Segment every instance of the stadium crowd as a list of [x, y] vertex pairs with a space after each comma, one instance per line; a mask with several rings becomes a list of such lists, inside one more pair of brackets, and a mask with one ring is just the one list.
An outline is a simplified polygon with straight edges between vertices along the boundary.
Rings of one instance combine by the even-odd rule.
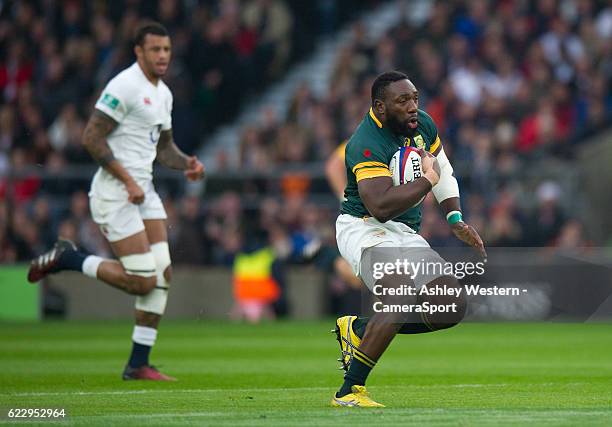
[[[435, 2], [427, 19], [417, 28], [405, 20], [378, 40], [368, 40], [363, 24], [355, 25], [352, 41], [338, 54], [329, 90], [322, 98], [315, 97], [306, 84], [296, 91], [286, 119], [273, 124], [257, 125], [244, 129], [240, 153], [241, 167], [268, 170], [272, 165], [293, 162], [325, 161], [340, 141], [348, 138], [369, 107], [371, 83], [378, 73], [391, 69], [405, 70], [419, 90], [420, 106], [434, 118], [446, 151], [451, 158], [462, 189], [464, 209], [471, 223], [479, 229], [489, 246], [587, 245], [580, 222], [565, 209], [560, 185], [552, 180], [529, 187], [516, 176], [530, 176], [534, 164], [548, 158], [570, 159], [575, 145], [611, 125], [612, 101], [609, 84], [612, 73], [612, 9], [594, 1], [564, 1], [544, 0], [529, 2], [509, 1]], [[432, 244], [455, 244], [450, 232], [428, 198], [421, 232]]]
[[[355, 25], [351, 43], [338, 52], [330, 88], [323, 98], [315, 97], [306, 84], [295, 92], [287, 117], [280, 120], [270, 113], [263, 123], [243, 129], [240, 167], [259, 171], [294, 162], [323, 162], [360, 122], [370, 102], [370, 84], [377, 73], [393, 68], [407, 72], [420, 91], [420, 106], [433, 117], [462, 187], [464, 211], [489, 246], [579, 246], [587, 243], [580, 222], [566, 210], [560, 185], [552, 180], [540, 183], [530, 191], [513, 177], [524, 174], [529, 165], [549, 157], [568, 158], [573, 154], [570, 147], [609, 125], [612, 113], [609, 83], [612, 72], [612, 8], [591, 0], [540, 0], [536, 2], [509, 1], [434, 2], [428, 18], [417, 28], [404, 21], [377, 40], [368, 40], [362, 24]], [[305, 27], [287, 3], [277, 0], [186, 2], [166, 0], [155, 3], [126, 0], [119, 2], [64, 2], [61, 10], [55, 2], [11, 2], [0, 10], [0, 44], [4, 53], [0, 68], [0, 262], [26, 261], [50, 246], [58, 234], [74, 239], [88, 251], [107, 256], [109, 250], [89, 216], [86, 190], [67, 188], [70, 204], [58, 207], [36, 177], [19, 173], [36, 164], [49, 173], [59, 172], [68, 164], [88, 164], [92, 162], [79, 143], [86, 118], [101, 85], [132, 60], [128, 39], [135, 22], [142, 16], [158, 19], [172, 30], [175, 58], [168, 81], [175, 94], [173, 125], [176, 140], [186, 151], [193, 150], [205, 128], [230, 116], [251, 92], [283, 74], [293, 54], [291, 34]], [[285, 196], [267, 195], [254, 206], [232, 191], [210, 201], [190, 195], [166, 198], [173, 258], [176, 263], [227, 264], [248, 238], [256, 237], [271, 243], [280, 253], [305, 252], [313, 240], [334, 244], [335, 208], [322, 208], [309, 200], [307, 192], [284, 190]], [[422, 234], [434, 245], [457, 244], [429, 197], [426, 201]], [[329, 14], [313, 30], [324, 32], [331, 27]]]
[[222, 0], [196, 1], [162, 0], [158, 1], [126, 0], [100, 2], [20, 0], [0, 3], [0, 131], [0, 173], [5, 172], [14, 151], [25, 151], [26, 162], [43, 165], [63, 161], [70, 163], [90, 162], [90, 158], [79, 146], [84, 123], [101, 89], [108, 80], [133, 62], [132, 33], [138, 22], [147, 19], [156, 19], [167, 27], [173, 39], [173, 64], [166, 79], [174, 93], [174, 132], [185, 150], [192, 150], [199, 144], [202, 135], [224, 121], [230, 120], [245, 99], [282, 75], [291, 61], [308, 51], [314, 41], [304, 34], [325, 32], [330, 22], [341, 21], [351, 15], [309, 3], [293, 4], [278, 0]]
[[[197, 1], [163, 0], [154, 2], [141, 0], [122, 0], [106, 2], [20, 0], [0, 2], [0, 212], [0, 261], [23, 260], [49, 243], [48, 239], [23, 234], [55, 234], [64, 219], [73, 219], [73, 210], [57, 204], [49, 194], [49, 186], [42, 187], [36, 175], [29, 176], [27, 170], [36, 167], [50, 175], [57, 174], [68, 166], [92, 164], [92, 160], [81, 145], [81, 138], [87, 117], [101, 89], [108, 80], [135, 60], [132, 51], [132, 31], [142, 19], [155, 19], [168, 27], [173, 41], [173, 61], [166, 79], [174, 94], [173, 133], [182, 149], [190, 153], [199, 145], [202, 136], [224, 121], [231, 119], [241, 103], [283, 75], [289, 64], [314, 46], [316, 39], [308, 34], [326, 34], [364, 7], [378, 3], [373, 0], [351, 8], [346, 7], [348, 0], [329, 2], [287, 2], [280, 0], [207, 0]], [[69, 198], [76, 186], [55, 181], [51, 196], [63, 191]], [[49, 215], [53, 229], [36, 229], [41, 216]], [[83, 200], [81, 191], [72, 194], [72, 200]]]

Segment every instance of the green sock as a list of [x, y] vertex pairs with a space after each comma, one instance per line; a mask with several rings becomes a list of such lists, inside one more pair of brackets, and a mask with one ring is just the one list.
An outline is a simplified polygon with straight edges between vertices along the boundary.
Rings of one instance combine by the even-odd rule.
[[354, 356], [348, 371], [345, 375], [343, 384], [336, 394], [336, 397], [342, 397], [352, 392], [351, 388], [354, 385], [364, 385], [369, 374], [376, 364], [377, 363], [362, 352], [357, 349], [355, 349]]
[[353, 321], [352, 325], [352, 329], [355, 334], [360, 338], [363, 338], [367, 324], [370, 319], [366, 317], [359, 317]]

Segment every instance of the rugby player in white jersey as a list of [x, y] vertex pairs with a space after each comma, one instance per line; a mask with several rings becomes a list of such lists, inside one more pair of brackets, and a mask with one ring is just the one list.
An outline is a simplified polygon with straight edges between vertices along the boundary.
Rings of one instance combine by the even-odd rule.
[[158, 23], [148, 23], [137, 29], [134, 51], [138, 60], [110, 81], [101, 94], [84, 132], [83, 144], [100, 166], [93, 179], [89, 195], [92, 216], [111, 246], [118, 261], [83, 253], [70, 241], [60, 239], [51, 250], [32, 261], [28, 275], [28, 281], [37, 282], [49, 274], [67, 270], [76, 270], [136, 296], [132, 351], [122, 379], [175, 380], [149, 365], [149, 353], [156, 340], [159, 322], [165, 310], [171, 276], [171, 262], [167, 240], [166, 213], [152, 182], [153, 163], [156, 158], [164, 166], [183, 171], [188, 180], [203, 179], [204, 167], [195, 156], [187, 156], [174, 143], [171, 124], [172, 94], [162, 79], [168, 68], [171, 55], [171, 43], [166, 29]]

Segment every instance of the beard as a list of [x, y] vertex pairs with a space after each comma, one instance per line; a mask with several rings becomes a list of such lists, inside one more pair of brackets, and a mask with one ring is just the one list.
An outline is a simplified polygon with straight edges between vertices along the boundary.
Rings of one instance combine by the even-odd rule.
[[409, 136], [410, 130], [406, 123], [400, 121], [397, 117], [392, 115], [388, 115], [386, 122], [386, 124], [393, 133], [400, 136]]
[[168, 71], [168, 67], [166, 67], [163, 71], [159, 71], [154, 60], [149, 60], [145, 58], [144, 64], [147, 69], [148, 73], [157, 78], [163, 78], [167, 72]]

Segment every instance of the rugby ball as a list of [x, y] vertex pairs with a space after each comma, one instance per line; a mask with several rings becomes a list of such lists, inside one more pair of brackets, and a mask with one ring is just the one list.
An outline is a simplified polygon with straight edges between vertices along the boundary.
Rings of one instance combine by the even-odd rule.
[[392, 175], [393, 183], [395, 186], [409, 183], [422, 176], [422, 170], [421, 157], [417, 149], [410, 147], [401, 147], [393, 156], [389, 165], [389, 169]]
[[[395, 186], [407, 184], [422, 176], [423, 177], [421, 157], [418, 150], [412, 147], [401, 147], [393, 156], [389, 164], [389, 169], [391, 173], [394, 187]], [[426, 197], [424, 197], [411, 207], [419, 205]]]

